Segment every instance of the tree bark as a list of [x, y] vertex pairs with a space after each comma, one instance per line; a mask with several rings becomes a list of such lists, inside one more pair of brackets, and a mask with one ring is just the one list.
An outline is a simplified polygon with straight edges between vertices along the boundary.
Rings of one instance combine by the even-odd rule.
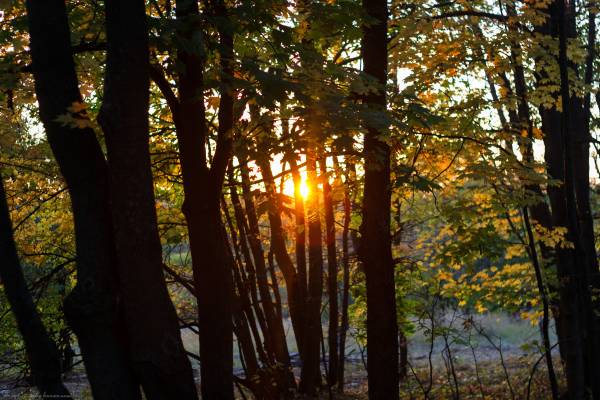
[[[368, 372], [369, 400], [393, 400], [399, 398], [398, 356], [398, 332], [395, 297], [394, 264], [391, 249], [390, 224], [391, 191], [390, 178], [390, 147], [379, 137], [383, 132], [372, 126], [367, 121], [364, 147], [365, 163], [363, 210], [359, 256], [363, 263], [366, 280], [367, 308]], [[367, 95], [364, 99], [366, 106], [381, 112], [385, 111], [386, 103], [385, 87], [387, 79], [387, 23], [388, 13], [386, 0], [363, 0], [364, 13], [374, 20], [363, 27], [362, 51], [364, 66], [364, 73], [376, 79], [381, 86], [378, 90]]]
[[[594, 398], [600, 398], [600, 316], [598, 312], [600, 304], [597, 294], [600, 290], [600, 274], [596, 249], [593, 214], [590, 199], [590, 176], [589, 167], [590, 153], [589, 148], [591, 140], [590, 124], [591, 114], [591, 95], [588, 90], [583, 99], [577, 96], [571, 96], [571, 105], [573, 125], [573, 164], [574, 186], [577, 208], [577, 219], [581, 244], [582, 258], [585, 264], [586, 274], [583, 284], [586, 302], [585, 307], [585, 315], [587, 328], [584, 336], [586, 364], [588, 371], [588, 385], [592, 391]], [[596, 35], [595, 12], [590, 8], [588, 20], [588, 45], [584, 76], [584, 84], [589, 85], [593, 83]], [[569, 30], [575, 31], [575, 7], [571, 5]]]
[[220, 203], [222, 186], [231, 151], [231, 129], [233, 125], [233, 100], [230, 81], [233, 71], [233, 39], [226, 24], [228, 20], [226, 7], [222, 1], [207, 2], [205, 10], [220, 20], [217, 29], [220, 37], [221, 95], [218, 117], [219, 124], [217, 146], [212, 166], [208, 169], [206, 152], [207, 130], [205, 119], [203, 71], [204, 65], [202, 28], [198, 2], [190, 0], [178, 0], [176, 10], [176, 17], [179, 23], [178, 34], [186, 39], [191, 45], [178, 48], [177, 58], [182, 67], [177, 78], [179, 99], [168, 88], [160, 87], [170, 105], [177, 134], [185, 197], [183, 211], [187, 223], [195, 282], [198, 289], [198, 314], [200, 326], [201, 387], [203, 396], [208, 398], [223, 399], [233, 398], [233, 287], [233, 279], [229, 251], [220, 212]]
[[[203, 93], [203, 75], [204, 61], [199, 49], [203, 46], [200, 40], [199, 11], [196, 1], [177, 1], [177, 17], [185, 26], [184, 36], [196, 43], [195, 51], [191, 52], [183, 48], [178, 51], [178, 58], [186, 68], [179, 76], [178, 81], [181, 106], [176, 121], [176, 125], [184, 183], [185, 201], [183, 210], [188, 224], [195, 282], [199, 289], [198, 310], [200, 326], [200, 348], [202, 396], [206, 398], [233, 399], [233, 338], [232, 334], [233, 290], [232, 271], [227, 259], [227, 247], [224, 228], [222, 224], [219, 204], [224, 177], [231, 153], [231, 130], [233, 126], [233, 100], [230, 80], [233, 73], [233, 39], [227, 26], [219, 25], [221, 75], [218, 136], [217, 147], [211, 168], [206, 167], [207, 158], [205, 148], [207, 137]], [[227, 24], [227, 11], [222, 1], [207, 2], [206, 9], [214, 16], [222, 20], [220, 24]]]
[[569, 326], [573, 327], [570, 335], [572, 346], [566, 360], [566, 369], [567, 383], [569, 394], [572, 399], [582, 399], [586, 397], [586, 384], [587, 372], [585, 366], [585, 355], [583, 349], [583, 344], [585, 332], [585, 322], [582, 316], [582, 307], [585, 303], [585, 293], [581, 289], [582, 268], [581, 249], [577, 217], [577, 207], [573, 182], [573, 152], [572, 129], [573, 125], [569, 89], [567, 50], [567, 36], [568, 22], [567, 7], [564, 0], [558, 0], [554, 8], [555, 14], [550, 14], [556, 27], [559, 44], [559, 52], [558, 63], [560, 74], [560, 93], [562, 104], [562, 110], [559, 115], [559, 132], [560, 136], [555, 138], [561, 146], [551, 150], [558, 151], [559, 163], [556, 169], [562, 174], [559, 178], [563, 182], [560, 203], [560, 213], [563, 220], [559, 225], [567, 227], [567, 233], [566, 237], [573, 245], [569, 255], [571, 265], [567, 264], [568, 269], [561, 276], [565, 290], [565, 297], [560, 299], [567, 304], [562, 308], [575, 307], [572, 313], [573, 318]]
[[106, 18], [107, 54], [104, 99], [99, 120], [104, 131], [108, 155], [112, 208], [112, 219], [114, 224], [122, 297], [130, 343], [130, 359], [135, 373], [141, 384], [148, 399], [197, 399], [191, 366], [183, 347], [176, 312], [169, 296], [163, 274], [161, 245], [158, 233], [148, 141], [149, 73], [149, 55], [145, 5], [141, 0], [124, 2], [108, 0], [105, 2]]
[[70, 107], [82, 101], [71, 51], [71, 42], [65, 2], [61, 0], [30, 0], [26, 2], [29, 26], [32, 67], [41, 120], [44, 125], [51, 148], [69, 189], [73, 214], [77, 257], [77, 284], [65, 300], [65, 316], [77, 337], [93, 396], [97, 399], [138, 399], [142, 396], [127, 360], [126, 345], [126, 334], [122, 328], [122, 316], [117, 299], [118, 283], [113, 231], [110, 215], [107, 167], [101, 148], [91, 127], [80, 129], [68, 124], [61, 124], [56, 120], [60, 115], [87, 121], [86, 113], [76, 112]]

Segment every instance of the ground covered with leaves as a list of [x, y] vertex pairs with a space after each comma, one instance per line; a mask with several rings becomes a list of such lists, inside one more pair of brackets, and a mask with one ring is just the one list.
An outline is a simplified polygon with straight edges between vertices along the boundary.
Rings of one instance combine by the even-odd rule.
[[[410, 360], [416, 363], [401, 384], [400, 395], [402, 400], [431, 399], [447, 400], [462, 399], [493, 399], [498, 400], [533, 399], [550, 399], [551, 395], [545, 366], [540, 361], [532, 375], [533, 368], [539, 357], [508, 351], [502, 363], [500, 357], [492, 354], [489, 358], [476, 365], [460, 356], [456, 357], [455, 362], [456, 384], [441, 360], [435, 360], [430, 380], [430, 372], [428, 366], [421, 360]], [[343, 394], [334, 389], [330, 391], [324, 390], [321, 394], [320, 399], [367, 399], [367, 376], [362, 362], [355, 360], [346, 364], [347, 376]], [[81, 370], [67, 375], [65, 382], [75, 399], [92, 399], [91, 392], [85, 375]], [[34, 399], [38, 395], [34, 388], [19, 386], [0, 386], [0, 398], [16, 397], [22, 399]], [[252, 399], [246, 392], [243, 396], [238, 390], [238, 399]], [[560, 363], [557, 358], [554, 365], [559, 367]]]

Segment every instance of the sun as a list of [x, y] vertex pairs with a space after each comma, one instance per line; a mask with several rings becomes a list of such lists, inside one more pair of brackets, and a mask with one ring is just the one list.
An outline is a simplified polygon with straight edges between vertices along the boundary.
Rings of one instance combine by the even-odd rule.
[[302, 179], [299, 189], [301, 195], [305, 200], [309, 195], [309, 191], [310, 191], [306, 181], [306, 179]]
[[300, 181], [296, 187], [294, 180], [289, 178], [285, 179], [282, 185], [282, 193], [292, 198], [299, 194], [304, 201], [310, 196], [310, 191], [311, 191], [307, 182], [307, 178], [305, 174], [301, 172], [299, 175]]

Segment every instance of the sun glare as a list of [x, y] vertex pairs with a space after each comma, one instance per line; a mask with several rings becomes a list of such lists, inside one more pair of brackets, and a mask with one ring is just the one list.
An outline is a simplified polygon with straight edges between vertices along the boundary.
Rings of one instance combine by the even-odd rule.
[[309, 193], [309, 189], [307, 183], [305, 179], [302, 179], [299, 190], [302, 197], [305, 199], [308, 197]]

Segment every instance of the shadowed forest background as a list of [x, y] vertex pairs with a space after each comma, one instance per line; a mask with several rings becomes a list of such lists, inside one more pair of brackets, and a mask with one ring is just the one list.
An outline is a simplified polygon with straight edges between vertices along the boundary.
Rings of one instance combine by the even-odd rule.
[[597, 253], [600, 98], [596, 0], [406, 0], [146, 0], [0, 0], [0, 398], [166, 399], [232, 400], [237, 399], [600, 399], [600, 277]]

